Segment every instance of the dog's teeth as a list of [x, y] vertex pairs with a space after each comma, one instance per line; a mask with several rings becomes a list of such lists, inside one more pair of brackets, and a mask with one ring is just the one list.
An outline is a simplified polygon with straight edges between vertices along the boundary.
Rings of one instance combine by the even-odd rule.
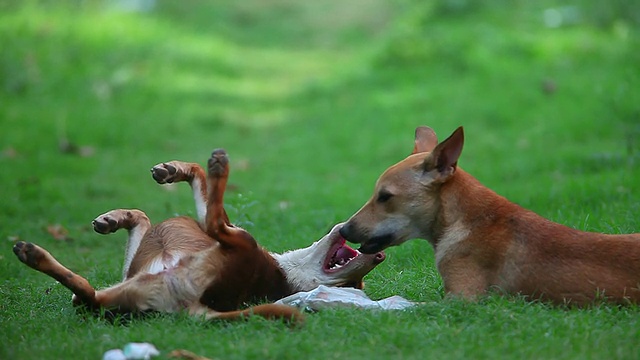
[[348, 264], [354, 258], [350, 258], [346, 259], [347, 258], [341, 258], [336, 261], [334, 258], [330, 263], [329, 268], [332, 269], [338, 269]]

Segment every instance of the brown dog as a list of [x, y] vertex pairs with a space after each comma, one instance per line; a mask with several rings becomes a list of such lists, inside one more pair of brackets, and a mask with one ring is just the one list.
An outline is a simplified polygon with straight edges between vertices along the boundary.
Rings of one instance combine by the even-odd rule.
[[265, 304], [238, 311], [246, 303], [276, 300], [298, 291], [308, 291], [320, 285], [347, 286], [361, 286], [363, 276], [384, 260], [384, 254], [364, 255], [348, 247], [339, 233], [340, 224], [323, 238], [307, 248], [290, 251], [283, 254], [272, 254], [261, 248], [248, 232], [231, 224], [223, 207], [223, 197], [229, 172], [228, 159], [224, 150], [215, 150], [208, 162], [208, 177], [198, 164], [175, 161], [157, 165], [152, 170], [153, 176], [159, 183], [187, 181], [191, 184], [200, 223], [188, 217], [176, 217], [152, 226], [147, 216], [140, 210], [115, 209], [96, 218], [93, 223], [95, 231], [106, 234], [123, 228], [129, 230], [129, 239], [125, 253], [124, 281], [109, 288], [97, 291], [83, 278], [64, 267], [45, 250], [31, 243], [18, 242], [14, 247], [14, 252], [23, 263], [54, 278], [74, 293], [73, 304], [87, 306], [93, 309], [104, 308], [113, 313], [125, 313], [151, 310], [165, 312], [185, 311], [211, 319], [238, 319], [252, 314], [270, 318], [280, 318], [297, 323], [303, 318], [297, 309], [283, 305]]
[[484, 186], [456, 165], [464, 143], [463, 128], [459, 128], [447, 139], [439, 144], [433, 130], [427, 127], [418, 127], [413, 154], [385, 171], [377, 181], [373, 197], [341, 228], [341, 234], [349, 241], [361, 244], [360, 252], [369, 253], [400, 244], [412, 238], [428, 239], [434, 248], [437, 268], [443, 279], [446, 293], [472, 299], [492, 289], [560, 303], [583, 305], [600, 298], [617, 303], [640, 302], [640, 234], [610, 235], [580, 231], [550, 221], [505, 199]]

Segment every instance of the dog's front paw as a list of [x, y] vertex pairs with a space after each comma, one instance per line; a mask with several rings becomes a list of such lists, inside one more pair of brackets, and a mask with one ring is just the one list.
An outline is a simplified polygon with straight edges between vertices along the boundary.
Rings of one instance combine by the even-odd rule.
[[227, 153], [224, 149], [217, 149], [212, 152], [211, 158], [208, 161], [208, 169], [209, 175], [218, 177], [223, 176], [227, 173], [229, 161]]
[[46, 252], [41, 248], [34, 244], [21, 241], [14, 245], [13, 251], [20, 261], [32, 268], [38, 269], [40, 262], [46, 257]]
[[133, 217], [132, 211], [119, 209], [117, 210], [113, 210], [99, 216], [91, 222], [95, 231], [101, 234], [105, 234], [112, 233], [124, 227], [130, 227], [130, 225], [126, 222], [130, 222]]
[[102, 234], [106, 234], [111, 233], [116, 231], [120, 228], [118, 225], [118, 221], [112, 217], [108, 213], [101, 215], [92, 221], [92, 224], [95, 231]]
[[154, 166], [151, 170], [152, 176], [158, 184], [172, 183], [177, 179], [178, 169], [170, 163], [162, 163]]

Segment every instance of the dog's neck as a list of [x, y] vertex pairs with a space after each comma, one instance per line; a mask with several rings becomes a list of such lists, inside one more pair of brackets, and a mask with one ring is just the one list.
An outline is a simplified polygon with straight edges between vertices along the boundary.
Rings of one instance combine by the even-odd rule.
[[477, 228], [483, 228], [512, 213], [522, 211], [523, 209], [482, 184], [476, 178], [459, 168], [453, 176], [440, 187], [439, 194], [439, 210], [431, 228], [431, 233], [427, 235], [435, 247], [443, 237], [449, 236], [453, 228], [461, 226]]
[[293, 293], [310, 290], [320, 285], [313, 281], [313, 274], [307, 274], [302, 271], [301, 263], [307, 261], [312, 252], [312, 247], [305, 248], [287, 251], [281, 254], [280, 253], [270, 252], [270, 254], [275, 260], [283, 271], [287, 282]]
[[491, 224], [496, 222], [503, 214], [505, 203], [509, 208], [511, 203], [482, 184], [471, 175], [459, 168], [453, 176], [439, 187], [436, 204], [438, 208], [425, 236], [430, 242], [434, 248], [436, 265], [440, 267], [443, 260], [447, 258], [449, 254], [454, 253], [459, 246], [466, 243], [469, 236], [476, 236], [491, 228]]

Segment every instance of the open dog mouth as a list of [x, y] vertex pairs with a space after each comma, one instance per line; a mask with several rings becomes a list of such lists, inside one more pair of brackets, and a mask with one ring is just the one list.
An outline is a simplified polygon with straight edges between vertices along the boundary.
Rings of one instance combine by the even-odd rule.
[[338, 270], [346, 265], [360, 254], [360, 253], [347, 245], [346, 244], [346, 240], [341, 238], [329, 251], [325, 260], [324, 266], [324, 270], [328, 272], [338, 271]]
[[[359, 256], [365, 256], [360, 252], [352, 248], [346, 244], [346, 240], [340, 235], [336, 242], [329, 250], [325, 259], [323, 268], [325, 272], [331, 273], [339, 271]], [[378, 252], [373, 259], [374, 264], [378, 264], [385, 259], [385, 254], [382, 252]]]

